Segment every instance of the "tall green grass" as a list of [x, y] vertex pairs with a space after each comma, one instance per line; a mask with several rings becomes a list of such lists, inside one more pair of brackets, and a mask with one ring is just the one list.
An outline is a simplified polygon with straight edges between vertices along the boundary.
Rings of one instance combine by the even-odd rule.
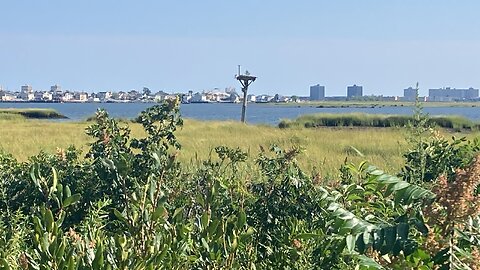
[[[303, 115], [294, 120], [282, 120], [279, 124], [279, 128], [305, 127], [308, 128], [321, 127], [323, 126], [328, 127], [403, 127], [413, 121], [413, 116], [407, 115], [394, 115], [372, 114], [359, 113], [337, 114], [327, 114], [322, 113], [318, 114]], [[433, 116], [429, 118], [430, 124], [445, 128], [479, 130], [480, 126], [480, 123], [474, 122], [462, 116]]]
[[[274, 144], [286, 149], [297, 145], [304, 149], [302, 154], [298, 158], [300, 164], [305, 170], [320, 172], [324, 178], [338, 177], [338, 169], [345, 160], [356, 163], [366, 160], [389, 172], [395, 173], [405, 164], [402, 155], [406, 150], [407, 146], [405, 140], [406, 130], [402, 128], [351, 128], [347, 127], [333, 128], [317, 128], [313, 129], [297, 128], [281, 129], [273, 126], [257, 125], [245, 125], [238, 122], [228, 121], [198, 121], [186, 119], [184, 126], [177, 131], [177, 137], [182, 146], [182, 150], [179, 154], [179, 160], [192, 164], [205, 159], [211, 154], [214, 147], [222, 145], [242, 149], [254, 157], [260, 152], [261, 147], [266, 148]], [[64, 148], [73, 145], [84, 151], [88, 149], [87, 145], [92, 140], [83, 132], [90, 123], [84, 122], [49, 122], [21, 118], [17, 119], [7, 120], [0, 118], [0, 149], [12, 154], [20, 160], [24, 160], [42, 150], [52, 153], [57, 152], [57, 147]], [[121, 125], [129, 125], [132, 130], [132, 136], [139, 137], [145, 136], [141, 124], [121, 122]], [[477, 136], [478, 132], [472, 132], [465, 135], [469, 137]]]
[[17, 121], [21, 121], [26, 119], [25, 117], [19, 114], [9, 113], [1, 112], [0, 110], [0, 120]]
[[11, 118], [12, 115], [18, 115], [22, 116], [26, 118], [39, 119], [56, 119], [67, 118], [67, 117], [59, 113], [55, 110], [53, 109], [31, 108], [20, 109], [16, 108], [9, 108], [5, 109], [0, 109], [0, 119]]
[[[286, 149], [297, 145], [305, 150], [298, 158], [301, 165], [305, 170], [322, 172], [323, 177], [334, 177], [338, 173], [338, 169], [345, 160], [357, 163], [366, 160], [388, 171], [394, 172], [399, 170], [403, 164], [402, 154], [405, 149], [404, 131], [397, 129], [364, 129], [360, 130], [344, 129], [281, 129], [271, 126], [244, 125], [238, 122], [202, 121], [196, 121], [187, 119], [183, 127], [177, 131], [177, 137], [182, 146], [182, 150], [179, 154], [179, 160], [193, 164], [200, 160], [208, 158], [214, 147], [223, 145], [235, 148], [238, 147], [244, 151], [249, 152], [252, 157], [257, 156], [260, 151], [261, 147], [266, 148], [274, 144]], [[84, 151], [88, 149], [87, 144], [91, 142], [90, 138], [86, 136], [84, 130], [91, 123], [83, 122], [49, 122], [34, 120], [0, 120], [0, 148], [12, 154], [20, 160], [24, 160], [42, 150], [52, 153], [57, 152], [57, 147], [63, 148], [74, 145]], [[132, 130], [132, 136], [139, 137], [144, 136], [143, 130], [138, 123], [121, 123], [121, 125], [129, 125]], [[366, 156], [364, 158], [352, 150], [351, 145]], [[374, 143], [371, 138], [376, 138]]]

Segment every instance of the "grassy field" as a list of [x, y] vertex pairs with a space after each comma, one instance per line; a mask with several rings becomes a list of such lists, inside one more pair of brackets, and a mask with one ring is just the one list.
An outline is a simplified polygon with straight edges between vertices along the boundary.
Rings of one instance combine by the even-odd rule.
[[[180, 141], [184, 147], [183, 158], [190, 159], [195, 157], [191, 154], [196, 153], [203, 158], [207, 156], [210, 149], [221, 144], [233, 147], [238, 147], [256, 156], [261, 146], [267, 148], [272, 144], [276, 144], [284, 148], [295, 146], [301, 146], [304, 150], [303, 154], [298, 158], [304, 169], [319, 171], [326, 176], [336, 174], [338, 169], [347, 156], [351, 162], [358, 162], [365, 159], [388, 170], [395, 171], [402, 165], [401, 154], [405, 148], [405, 142], [402, 130], [394, 129], [330, 129], [326, 128], [314, 129], [293, 129], [285, 130], [268, 126], [243, 125], [235, 122], [198, 122], [188, 121], [178, 135]], [[351, 147], [351, 145], [364, 154], [365, 158], [360, 157]]]
[[[178, 130], [177, 135], [182, 147], [179, 157], [181, 161], [193, 164], [209, 157], [215, 147], [223, 145], [231, 147], [238, 147], [245, 151], [250, 153], [251, 163], [262, 147], [268, 149], [270, 145], [275, 144], [283, 148], [298, 146], [305, 149], [298, 159], [302, 167], [308, 171], [319, 172], [326, 178], [336, 177], [338, 169], [345, 160], [356, 163], [365, 160], [385, 170], [393, 173], [398, 171], [403, 165], [402, 153], [407, 149], [405, 137], [407, 131], [403, 128], [321, 127], [307, 129], [300, 125], [285, 129], [263, 125], [245, 125], [238, 122], [225, 122], [199, 121], [186, 119], [184, 126]], [[18, 114], [0, 114], [0, 150], [13, 154], [18, 160], [24, 160], [42, 150], [47, 152], [54, 153], [60, 148], [65, 148], [72, 144], [86, 153], [90, 138], [85, 134], [85, 128], [91, 123], [85, 122], [58, 122], [28, 119]], [[132, 135], [138, 137], [143, 135], [143, 130], [138, 123], [127, 123], [132, 130]], [[478, 132], [471, 132], [468, 137], [476, 136]], [[365, 157], [360, 156], [356, 150], [360, 151]]]
[[[306, 129], [299, 128], [281, 129], [272, 126], [246, 125], [236, 122], [213, 122], [186, 120], [184, 126], [176, 133], [183, 148], [179, 155], [180, 161], [191, 162], [207, 158], [215, 146], [225, 145], [232, 147], [239, 147], [254, 157], [260, 152], [260, 145], [266, 149], [273, 143], [285, 148], [296, 146], [301, 146], [305, 150], [299, 158], [300, 165], [309, 171], [319, 171], [325, 177], [333, 177], [346, 158], [353, 162], [359, 162], [365, 159], [378, 166], [388, 171], [395, 172], [403, 165], [401, 155], [406, 146], [404, 138], [405, 130], [393, 128], [328, 128]], [[40, 150], [55, 153], [57, 147], [64, 148], [73, 145], [85, 152], [88, 148], [89, 139], [83, 131], [90, 124], [86, 122], [59, 122], [19, 119], [2, 119], [0, 123], [2, 127], [0, 134], [0, 148], [13, 155], [20, 160], [25, 160], [30, 156], [37, 154]], [[128, 123], [132, 130], [132, 136], [143, 136], [140, 124]], [[361, 158], [351, 146], [352, 145], [366, 156]]]

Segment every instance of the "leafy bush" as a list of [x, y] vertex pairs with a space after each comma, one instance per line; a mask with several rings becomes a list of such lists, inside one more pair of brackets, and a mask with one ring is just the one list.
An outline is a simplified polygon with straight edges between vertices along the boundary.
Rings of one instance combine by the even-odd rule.
[[[440, 267], [476, 267], [478, 252], [478, 195], [475, 190], [478, 184], [478, 160], [470, 166], [473, 153], [479, 150], [475, 144], [422, 141], [420, 154], [406, 153], [409, 169], [405, 169], [405, 179], [387, 174], [364, 162], [359, 165], [343, 164], [342, 179], [327, 186], [319, 179], [306, 174], [297, 165], [296, 158], [301, 152], [300, 148], [283, 149], [273, 146], [258, 156], [254, 167], [246, 167], [244, 161], [252, 157], [240, 150], [221, 146], [215, 148], [210, 158], [193, 167], [178, 162], [176, 158], [182, 149], [175, 136], [175, 129], [182, 125], [176, 100], [144, 110], [138, 119], [145, 131], [145, 138], [132, 138], [127, 124], [111, 119], [105, 111], [98, 111], [94, 122], [86, 131], [93, 139], [86, 157], [81, 159], [76, 149], [59, 150], [56, 154], [40, 153], [22, 164], [6, 153], [0, 153], [0, 269], [314, 269], [408, 269], [434, 269]], [[425, 171], [432, 182], [439, 175], [459, 167], [465, 171], [454, 170], [450, 182], [441, 177], [431, 185], [424, 185], [423, 178], [418, 178], [418, 164], [429, 164]], [[447, 208], [453, 199], [459, 201], [457, 208]], [[435, 153], [424, 159], [426, 153]]]

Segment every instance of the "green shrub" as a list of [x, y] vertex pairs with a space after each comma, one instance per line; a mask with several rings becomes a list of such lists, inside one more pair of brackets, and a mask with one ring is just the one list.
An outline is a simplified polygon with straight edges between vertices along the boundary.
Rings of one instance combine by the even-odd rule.
[[[27, 269], [359, 269], [398, 269], [433, 269], [445, 265], [445, 258], [455, 258], [458, 266], [473, 265], [472, 255], [479, 240], [475, 232], [477, 216], [455, 217], [455, 225], [471, 223], [461, 236], [450, 236], [451, 230], [442, 230], [441, 224], [432, 224], [424, 212], [445, 203], [445, 195], [417, 181], [407, 181], [385, 173], [364, 162], [357, 166], [346, 163], [341, 167], [342, 179], [328, 186], [317, 176], [313, 177], [303, 172], [295, 161], [301, 150], [298, 146], [286, 150], [273, 146], [255, 158], [255, 166], [246, 166], [245, 161], [252, 157], [240, 150], [221, 146], [214, 148], [209, 158], [192, 167], [176, 161], [181, 149], [174, 132], [183, 122], [179, 116], [178, 101], [171, 101], [145, 110], [138, 118], [145, 131], [143, 138], [132, 138], [127, 123], [120, 123], [101, 110], [97, 112], [95, 120], [86, 131], [93, 139], [86, 157], [81, 159], [77, 150], [70, 148], [55, 155], [40, 153], [22, 164], [6, 153], [0, 153], [0, 269], [16, 268]], [[478, 148], [476, 144], [427, 142], [413, 149], [423, 149], [420, 154], [406, 154], [410, 167], [426, 164], [433, 175], [467, 164]], [[432, 236], [449, 239], [460, 250], [445, 256], [445, 250], [431, 251], [426, 244]], [[345, 125], [356, 125], [365, 120], [347, 118], [341, 121]], [[419, 174], [409, 172], [404, 179], [415, 178]], [[376, 119], [369, 119], [371, 125], [382, 125]], [[432, 158], [423, 158], [431, 147]], [[422, 120], [415, 124], [419, 127], [427, 122]], [[435, 231], [426, 226], [431, 223]]]

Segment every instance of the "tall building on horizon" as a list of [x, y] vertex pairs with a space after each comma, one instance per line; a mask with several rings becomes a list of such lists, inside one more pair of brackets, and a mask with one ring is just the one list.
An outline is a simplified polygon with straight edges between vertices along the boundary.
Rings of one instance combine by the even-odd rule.
[[325, 98], [325, 86], [322, 86], [318, 84], [316, 85], [310, 86], [310, 100], [313, 101], [320, 100], [324, 100]]
[[52, 86], [51, 85], [50, 91], [53, 92], [61, 92], [61, 86], [56, 84]]
[[360, 97], [364, 96], [363, 95], [363, 87], [355, 84], [352, 86], [347, 86], [347, 98]]
[[404, 90], [404, 100], [407, 101], [415, 101], [417, 96], [417, 91], [419, 91], [415, 88], [410, 87], [405, 89]]
[[479, 97], [479, 89], [475, 89], [471, 87], [467, 89], [459, 89], [447, 87], [446, 88], [430, 89], [429, 90], [429, 98], [427, 98], [431, 101], [454, 101], [469, 100], [478, 99]]
[[32, 93], [33, 91], [32, 86], [30, 85], [25, 85], [21, 86], [21, 92], [24, 93]]

